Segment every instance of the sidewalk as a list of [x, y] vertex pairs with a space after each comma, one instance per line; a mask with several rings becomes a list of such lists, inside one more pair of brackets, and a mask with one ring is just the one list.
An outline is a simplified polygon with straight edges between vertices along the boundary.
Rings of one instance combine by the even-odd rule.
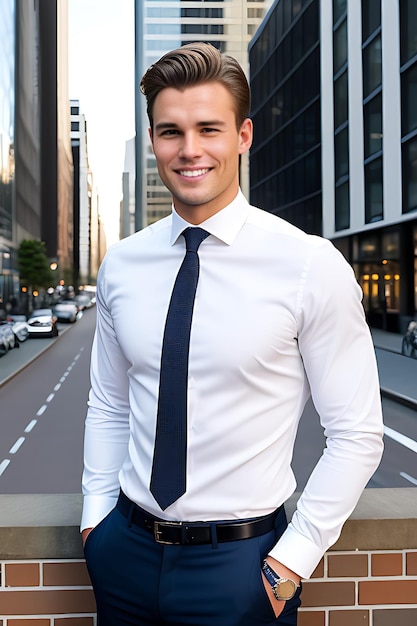
[[[378, 365], [381, 390], [383, 396], [399, 401], [417, 410], [417, 360], [401, 355], [402, 335], [383, 331], [379, 329], [371, 329]], [[0, 359], [0, 387], [42, 354], [46, 350], [54, 344], [60, 338], [48, 339], [38, 339], [29, 339], [22, 344], [18, 350], [14, 349]], [[67, 327], [60, 332], [66, 332]]]
[[417, 410], [417, 360], [401, 355], [402, 335], [383, 331], [379, 329], [371, 329], [375, 348], [380, 380], [381, 394], [386, 397], [391, 398]]

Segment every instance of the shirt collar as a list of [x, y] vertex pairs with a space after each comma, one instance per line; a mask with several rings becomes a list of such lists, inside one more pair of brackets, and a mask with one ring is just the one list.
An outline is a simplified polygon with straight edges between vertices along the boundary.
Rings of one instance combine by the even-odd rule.
[[[205, 229], [208, 232], [228, 245], [231, 245], [247, 219], [249, 211], [249, 205], [240, 188], [234, 200], [224, 208], [197, 226]], [[175, 210], [173, 206], [172, 208], [171, 245], [174, 245], [185, 228], [195, 226], [185, 221]]]

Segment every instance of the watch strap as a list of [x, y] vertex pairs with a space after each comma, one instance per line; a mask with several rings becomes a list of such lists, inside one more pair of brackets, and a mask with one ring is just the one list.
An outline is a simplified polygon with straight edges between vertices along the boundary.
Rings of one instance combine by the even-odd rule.
[[[281, 578], [270, 566], [266, 560], [263, 560], [262, 570], [269, 584], [271, 585], [273, 593], [277, 600], [282, 600], [286, 601], [290, 599], [294, 596], [299, 585], [296, 584], [292, 579], [286, 578]], [[293, 589], [292, 593], [285, 594], [285, 597], [278, 592], [278, 587], [285, 584], [286, 586], [289, 585]]]

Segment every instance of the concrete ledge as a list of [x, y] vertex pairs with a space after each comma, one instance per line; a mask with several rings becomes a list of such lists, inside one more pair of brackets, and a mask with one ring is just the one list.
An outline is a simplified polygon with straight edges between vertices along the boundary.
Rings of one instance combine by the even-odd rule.
[[[0, 560], [43, 559], [67, 558], [72, 559], [83, 558], [82, 544], [79, 532], [79, 524], [81, 516], [82, 498], [78, 493], [67, 495], [0, 495]], [[406, 489], [366, 489], [356, 508], [345, 525], [340, 538], [332, 548], [333, 551], [417, 549], [417, 488]], [[290, 518], [300, 494], [295, 493], [285, 505]]]

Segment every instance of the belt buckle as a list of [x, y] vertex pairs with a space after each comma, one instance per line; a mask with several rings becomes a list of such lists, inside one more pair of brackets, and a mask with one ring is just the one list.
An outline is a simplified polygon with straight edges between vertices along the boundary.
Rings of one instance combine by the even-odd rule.
[[182, 543], [179, 541], [166, 541], [161, 539], [160, 536], [163, 531], [163, 527], [172, 526], [181, 527], [183, 522], [167, 521], [156, 521], [156, 519], [153, 523], [153, 533], [155, 541], [159, 544], [168, 545], [178, 545]]

